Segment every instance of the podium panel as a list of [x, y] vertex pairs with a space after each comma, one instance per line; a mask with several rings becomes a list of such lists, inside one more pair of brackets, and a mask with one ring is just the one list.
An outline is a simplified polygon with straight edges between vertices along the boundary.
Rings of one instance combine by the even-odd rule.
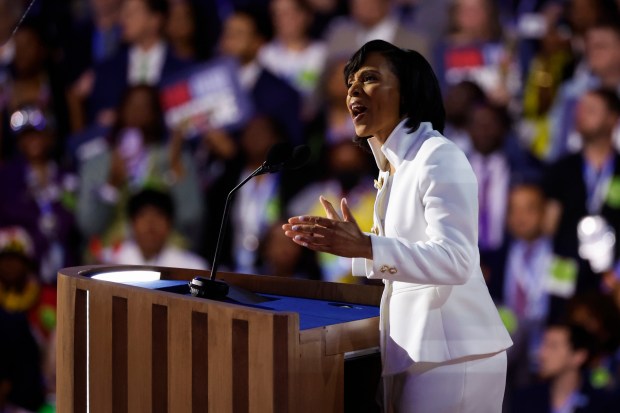
[[[382, 287], [340, 284], [266, 276], [223, 273], [218, 278], [225, 281], [233, 288], [241, 288], [259, 295], [265, 302], [240, 304], [230, 300], [224, 302], [192, 297], [186, 283], [196, 276], [209, 277], [208, 271], [154, 267], [122, 266], [86, 266], [62, 269], [58, 277], [57, 407], [61, 412], [260, 412], [344, 412], [345, 358], [364, 352], [377, 351], [379, 344], [379, 325], [378, 310]], [[152, 282], [113, 282], [90, 278], [93, 274], [131, 270], [158, 271], [161, 280]], [[378, 383], [378, 377], [367, 377]]]

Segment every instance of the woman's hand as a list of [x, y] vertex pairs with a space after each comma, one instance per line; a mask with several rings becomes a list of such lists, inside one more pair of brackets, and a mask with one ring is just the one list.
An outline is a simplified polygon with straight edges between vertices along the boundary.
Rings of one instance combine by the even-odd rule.
[[340, 219], [332, 204], [321, 196], [320, 201], [325, 210], [327, 217], [305, 216], [293, 217], [289, 219], [289, 223], [282, 226], [286, 236], [290, 238], [296, 243], [315, 251], [326, 252], [336, 255], [349, 258], [358, 257], [372, 259], [372, 246], [370, 238], [361, 231], [352, 214], [344, 197], [341, 202], [342, 215], [344, 219]]

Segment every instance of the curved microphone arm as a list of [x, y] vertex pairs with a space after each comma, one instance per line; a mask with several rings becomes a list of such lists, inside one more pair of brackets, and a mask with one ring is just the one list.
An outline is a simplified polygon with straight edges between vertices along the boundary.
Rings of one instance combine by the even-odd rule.
[[264, 163], [230, 191], [226, 199], [223, 215], [217, 241], [216, 248], [212, 264], [211, 274], [210, 279], [214, 280], [217, 273], [219, 262], [220, 247], [225, 227], [227, 223], [229, 218], [230, 208], [229, 209], [230, 201], [234, 193], [251, 179], [256, 176], [266, 173], [265, 169], [266, 163]]

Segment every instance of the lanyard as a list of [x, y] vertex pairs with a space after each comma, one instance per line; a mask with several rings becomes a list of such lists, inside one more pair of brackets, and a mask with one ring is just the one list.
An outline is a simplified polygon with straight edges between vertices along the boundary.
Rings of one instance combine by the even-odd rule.
[[525, 310], [527, 315], [532, 318], [542, 317], [547, 310], [546, 289], [546, 279], [549, 272], [551, 260], [551, 247], [549, 241], [542, 239], [537, 241], [529, 247], [533, 249], [528, 259], [526, 259], [526, 250], [529, 246], [524, 242], [517, 242], [509, 253], [507, 273], [508, 279], [506, 295], [508, 301], [515, 301], [516, 289], [521, 288], [525, 293], [527, 298], [528, 304]]
[[606, 161], [600, 171], [596, 171], [594, 167], [584, 158], [583, 169], [583, 175], [586, 187], [587, 201], [587, 209], [589, 214], [594, 215], [599, 214], [601, 210], [607, 194], [608, 189], [615, 167], [615, 158], [612, 154]]

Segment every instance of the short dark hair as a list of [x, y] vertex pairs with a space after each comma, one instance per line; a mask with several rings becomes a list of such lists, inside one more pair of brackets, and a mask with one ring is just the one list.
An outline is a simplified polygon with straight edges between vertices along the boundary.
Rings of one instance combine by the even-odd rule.
[[603, 100], [608, 110], [620, 116], [620, 99], [616, 91], [605, 87], [600, 88], [594, 89], [587, 92], [596, 96]]
[[370, 53], [380, 53], [389, 63], [392, 71], [399, 81], [400, 105], [400, 115], [407, 117], [406, 125], [410, 132], [417, 130], [421, 122], [430, 122], [436, 131], [443, 132], [445, 124], [445, 113], [441, 92], [438, 81], [429, 63], [419, 52], [408, 49], [402, 49], [382, 40], [372, 40], [363, 45], [349, 60], [344, 69], [345, 84], [353, 74], [358, 71]]
[[256, 32], [263, 40], [268, 41], [273, 37], [273, 30], [270, 13], [266, 9], [253, 5], [247, 5], [245, 6], [235, 8], [234, 13], [236, 15], [244, 16], [249, 19], [252, 23]]
[[174, 203], [172, 198], [168, 193], [153, 189], [148, 188], [142, 190], [131, 197], [128, 202], [127, 209], [130, 220], [134, 220], [135, 218], [145, 207], [150, 206], [157, 208], [166, 218], [172, 222], [174, 218]]
[[150, 12], [160, 14], [165, 18], [167, 18], [169, 14], [169, 0], [143, 0]]
[[592, 334], [588, 332], [585, 328], [572, 322], [564, 320], [555, 320], [547, 323], [546, 330], [557, 329], [567, 332], [568, 338], [568, 344], [573, 352], [580, 351], [584, 351], [587, 353], [587, 357], [582, 368], [586, 365], [591, 358], [597, 354], [597, 347], [595, 339]]

